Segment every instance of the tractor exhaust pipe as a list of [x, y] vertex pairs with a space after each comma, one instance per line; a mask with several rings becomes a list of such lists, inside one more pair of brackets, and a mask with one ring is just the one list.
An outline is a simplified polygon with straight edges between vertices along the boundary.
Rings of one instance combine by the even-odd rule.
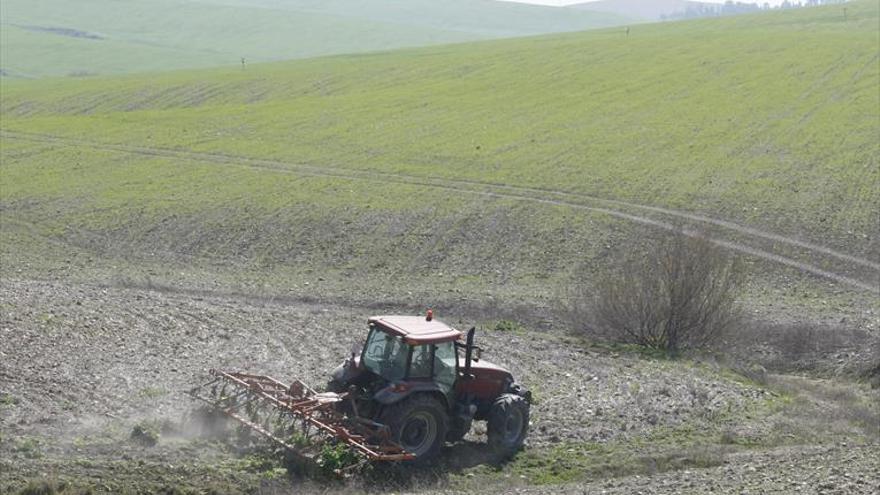
[[470, 376], [473, 349], [474, 347], [474, 343], [475, 327], [472, 327], [467, 333], [465, 353], [465, 368], [464, 372], [465, 376]]

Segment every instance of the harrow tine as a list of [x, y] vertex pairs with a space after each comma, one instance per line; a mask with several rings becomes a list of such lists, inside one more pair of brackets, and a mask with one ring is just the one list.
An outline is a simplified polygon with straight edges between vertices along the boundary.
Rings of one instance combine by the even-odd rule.
[[[303, 459], [306, 453], [315, 453], [327, 441], [331, 439], [346, 445], [364, 458], [363, 462], [412, 460], [416, 457], [391, 441], [387, 426], [357, 415], [357, 410], [351, 418], [336, 410], [335, 404], [343, 400], [350, 399], [349, 394], [319, 393], [301, 381], [295, 379], [289, 386], [269, 376], [211, 370], [213, 379], [187, 392], [190, 396], [207, 404]], [[203, 392], [207, 387], [211, 387], [211, 397], [204, 397]], [[284, 439], [294, 434], [298, 440], [293, 443]], [[217, 386], [222, 384], [220, 391], [217, 395]], [[227, 395], [227, 387], [232, 388], [231, 393]]]

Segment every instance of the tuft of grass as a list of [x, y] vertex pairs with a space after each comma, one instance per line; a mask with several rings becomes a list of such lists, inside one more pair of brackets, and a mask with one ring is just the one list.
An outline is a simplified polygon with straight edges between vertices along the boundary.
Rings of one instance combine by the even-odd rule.
[[0, 408], [10, 408], [15, 406], [20, 402], [13, 394], [9, 393], [2, 393], [0, 396]]
[[32, 437], [23, 437], [18, 439], [14, 443], [14, 451], [31, 459], [38, 459], [43, 457], [42, 447], [39, 439]]
[[138, 396], [145, 399], [154, 399], [165, 395], [169, 392], [166, 389], [157, 387], [145, 387], [138, 392]]
[[145, 421], [137, 424], [133, 427], [130, 436], [131, 440], [140, 445], [147, 447], [153, 447], [158, 443], [160, 436], [160, 430], [156, 423]]
[[281, 458], [277, 452], [271, 451], [257, 451], [246, 455], [241, 458], [236, 460], [237, 469], [258, 474], [265, 479], [275, 479], [284, 478], [289, 471], [282, 465]]
[[521, 332], [524, 330], [524, 327], [518, 323], [514, 321], [508, 320], [498, 320], [492, 328], [494, 331], [514, 333]]

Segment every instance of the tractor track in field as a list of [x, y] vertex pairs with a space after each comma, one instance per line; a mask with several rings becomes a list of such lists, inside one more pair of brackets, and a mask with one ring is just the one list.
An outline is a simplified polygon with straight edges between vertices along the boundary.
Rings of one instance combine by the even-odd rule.
[[[678, 222], [684, 220], [707, 226], [724, 229], [751, 241], [778, 243], [800, 250], [812, 256], [821, 256], [847, 264], [851, 271], [856, 271], [870, 281], [863, 280], [757, 247], [739, 242], [711, 237], [712, 242], [724, 248], [776, 263], [869, 292], [877, 292], [877, 281], [880, 276], [880, 263], [844, 253], [816, 244], [741, 225], [733, 222], [677, 210], [556, 190], [498, 184], [467, 180], [417, 176], [404, 174], [322, 167], [275, 160], [225, 154], [155, 147], [114, 144], [43, 134], [0, 130], [0, 138], [66, 145], [155, 157], [226, 164], [313, 176], [365, 181], [414, 185], [448, 190], [458, 193], [560, 206], [600, 213], [657, 228], [672, 230], [679, 228]], [[628, 209], [667, 217], [666, 221], [624, 211]], [[700, 231], [684, 228], [686, 235], [697, 236]], [[584, 200], [595, 205], [583, 204]]]

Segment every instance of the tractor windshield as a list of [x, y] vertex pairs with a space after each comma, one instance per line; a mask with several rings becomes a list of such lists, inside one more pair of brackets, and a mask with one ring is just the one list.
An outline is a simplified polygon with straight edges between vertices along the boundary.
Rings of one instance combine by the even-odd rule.
[[400, 337], [392, 335], [374, 328], [370, 332], [364, 349], [363, 362], [366, 368], [390, 381], [402, 380], [406, 374], [407, 357], [409, 349]]

